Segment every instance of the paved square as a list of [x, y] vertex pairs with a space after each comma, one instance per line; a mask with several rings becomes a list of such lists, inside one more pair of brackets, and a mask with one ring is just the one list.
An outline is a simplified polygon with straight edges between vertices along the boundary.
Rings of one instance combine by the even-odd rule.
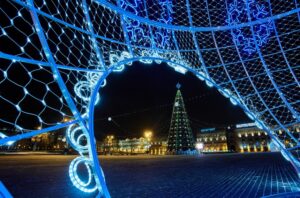
[[[179, 156], [110, 156], [100, 157], [101, 162], [112, 197], [147, 197], [151, 198], [164, 197], [201, 197], [205, 198], [210, 197], [259, 197], [279, 193], [300, 191], [300, 184], [296, 174], [291, 165], [286, 161], [282, 157], [279, 153], [257, 153], [253, 154], [226, 154], [204, 155], [203, 157]], [[67, 174], [69, 162], [77, 156], [45, 155], [6, 155], [0, 157], [0, 179], [7, 187], [15, 197], [93, 197], [94, 195], [88, 196], [73, 188]]]

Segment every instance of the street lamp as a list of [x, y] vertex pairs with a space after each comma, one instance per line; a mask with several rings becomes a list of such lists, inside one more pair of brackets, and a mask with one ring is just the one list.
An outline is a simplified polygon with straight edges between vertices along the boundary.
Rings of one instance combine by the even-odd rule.
[[153, 132], [149, 130], [146, 130], [144, 133], [144, 137], [145, 137], [148, 143], [147, 149], [148, 153], [150, 149], [150, 144], [152, 143], [150, 143], [153, 133]]
[[149, 142], [151, 139], [153, 134], [152, 131], [148, 130], [144, 132], [144, 136]]
[[70, 117], [64, 117], [63, 120], [64, 123], [69, 122], [72, 120]]
[[109, 148], [109, 153], [111, 150], [112, 145], [113, 147], [113, 142], [114, 136], [113, 135], [109, 135], [105, 138], [107, 139], [107, 144]]
[[196, 148], [199, 154], [201, 154], [201, 152], [203, 149], [204, 148], [204, 144], [201, 142], [197, 142], [196, 144]]

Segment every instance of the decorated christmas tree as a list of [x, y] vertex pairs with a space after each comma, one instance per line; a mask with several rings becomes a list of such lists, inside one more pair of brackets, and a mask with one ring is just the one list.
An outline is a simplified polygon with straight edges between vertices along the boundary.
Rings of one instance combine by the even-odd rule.
[[182, 95], [180, 89], [181, 85], [178, 83], [176, 87], [177, 87], [177, 92], [175, 98], [172, 115], [168, 139], [168, 153], [171, 154], [188, 154], [192, 153], [195, 149], [194, 144], [194, 140], [191, 127], [190, 126], [188, 116], [185, 107]]

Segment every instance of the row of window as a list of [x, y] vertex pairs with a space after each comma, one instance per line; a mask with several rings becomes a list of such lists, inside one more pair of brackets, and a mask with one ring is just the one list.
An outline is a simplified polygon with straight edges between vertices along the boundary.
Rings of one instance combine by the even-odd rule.
[[239, 138], [244, 137], [252, 136], [252, 137], [256, 136], [267, 135], [267, 133], [265, 132], [249, 132], [247, 133], [238, 133], [238, 136]]
[[213, 137], [207, 138], [209, 137], [199, 138], [197, 140], [198, 142], [202, 142], [215, 141], [226, 141], [227, 140], [226, 136], [221, 136], [223, 137]]

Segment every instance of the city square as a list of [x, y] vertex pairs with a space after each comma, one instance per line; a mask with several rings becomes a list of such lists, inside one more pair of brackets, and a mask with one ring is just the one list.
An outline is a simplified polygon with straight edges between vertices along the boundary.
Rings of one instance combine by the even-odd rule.
[[[110, 156], [99, 157], [100, 163], [104, 170], [107, 181], [112, 197], [146, 197], [150, 198], [161, 197], [198, 197], [202, 198], [211, 197], [234, 197], [253, 198], [274, 195], [279, 193], [286, 197], [289, 192], [299, 192], [299, 181], [291, 165], [280, 156], [280, 153], [256, 153], [254, 154], [220, 154], [196, 156]], [[0, 172], [2, 180], [12, 192], [15, 197], [70, 197], [74, 198], [79, 197], [94, 197], [94, 194], [87, 195], [74, 188], [68, 177], [65, 173], [69, 163], [75, 156], [67, 156], [43, 154], [29, 155], [23, 154], [22, 156], [10, 154], [10, 155], [0, 155]]]
[[0, 0], [0, 198], [25, 197], [105, 197], [154, 197], [211, 198], [260, 197], [264, 198], [279, 197], [300, 197], [300, 3], [295, 0], [98, 0]]

